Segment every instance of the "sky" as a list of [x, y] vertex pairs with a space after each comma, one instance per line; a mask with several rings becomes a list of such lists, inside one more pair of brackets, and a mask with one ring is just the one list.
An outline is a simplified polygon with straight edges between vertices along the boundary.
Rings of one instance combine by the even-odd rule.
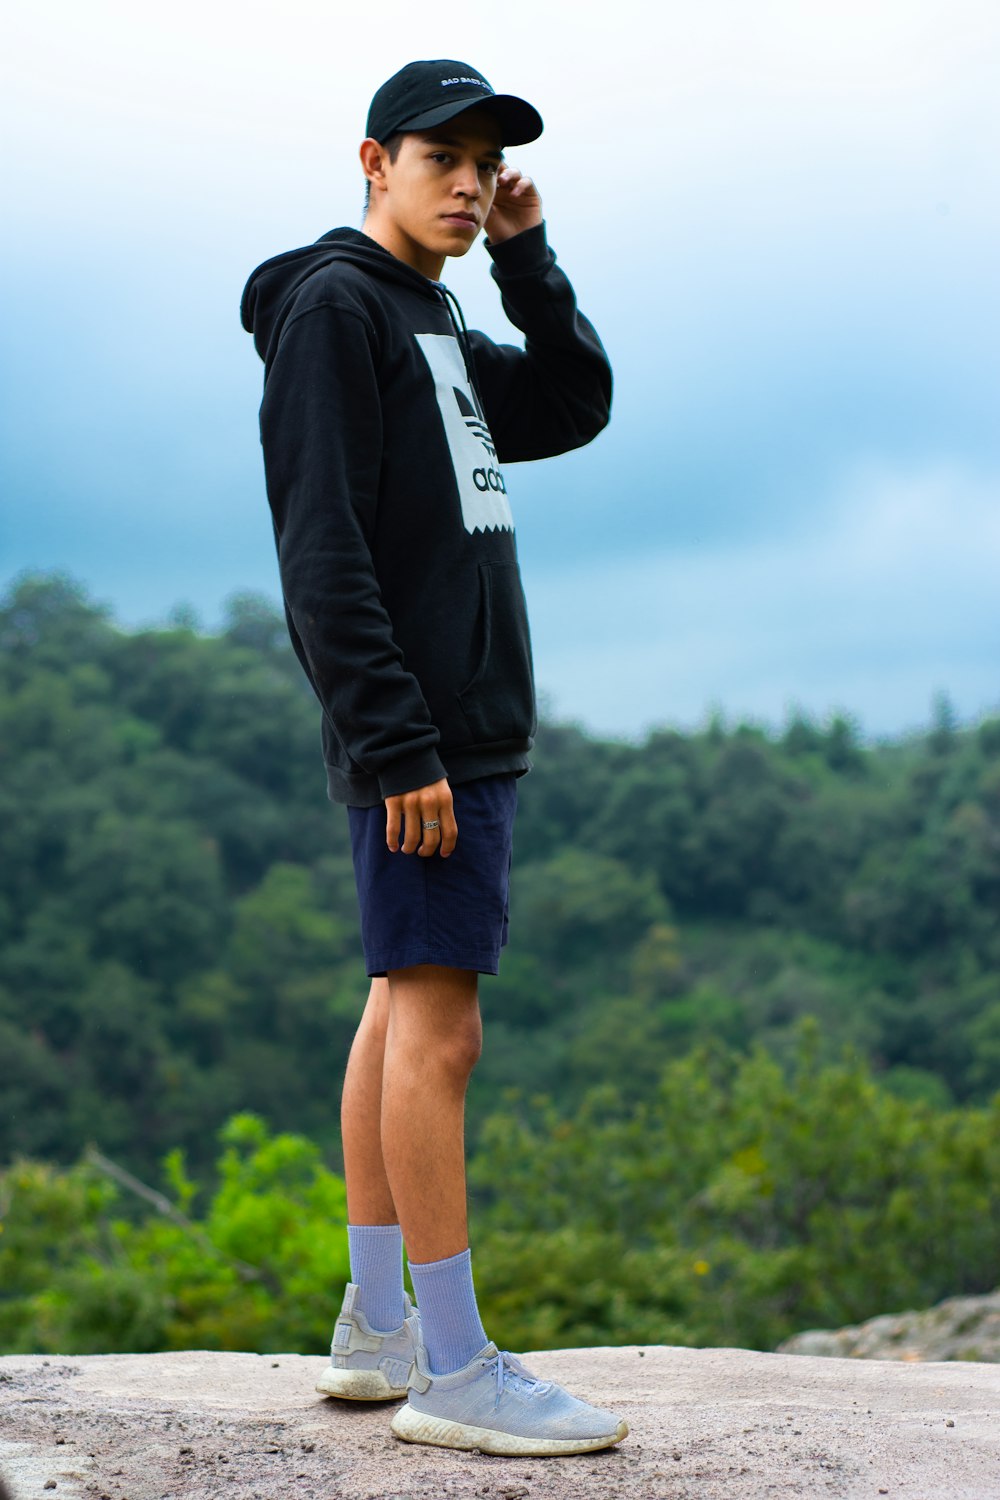
[[[924, 728], [942, 692], [965, 723], [1000, 711], [1000, 184], [1000, 10], [992, 0], [702, 0], [701, 5], [514, 3], [440, 10], [387, 0], [371, 8], [297, 0], [146, 7], [114, 0], [19, 0], [0, 70], [3, 164], [0, 588], [26, 569], [65, 569], [128, 625], [164, 622], [179, 604], [218, 629], [228, 596], [249, 589], [280, 597], [257, 429], [262, 367], [237, 316], [242, 285], [257, 262], [362, 218], [364, 184], [357, 155], [371, 93], [408, 60], [445, 55], [477, 66], [498, 90], [528, 97], [546, 120], [541, 140], [506, 154], [540, 189], [549, 240], [609, 354], [616, 378], [611, 425], [588, 447], [556, 459], [505, 468], [531, 619], [538, 686], [548, 711], [599, 733], [634, 737], [663, 724], [690, 731], [713, 712], [778, 729], [792, 712], [849, 715], [867, 739]], [[472, 327], [512, 340], [481, 242], [443, 270]]]

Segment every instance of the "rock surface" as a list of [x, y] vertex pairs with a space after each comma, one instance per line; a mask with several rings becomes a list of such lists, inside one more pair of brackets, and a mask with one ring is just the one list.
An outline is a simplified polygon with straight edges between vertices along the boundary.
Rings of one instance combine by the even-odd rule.
[[917, 1500], [1000, 1500], [1000, 1365], [814, 1358], [731, 1348], [629, 1347], [553, 1351], [525, 1356], [530, 1369], [624, 1415], [632, 1429], [622, 1445], [601, 1453], [569, 1458], [505, 1459], [404, 1444], [387, 1430], [394, 1406], [324, 1400], [312, 1388], [326, 1361], [315, 1356], [204, 1352], [74, 1357], [11, 1357], [0, 1359], [0, 1469], [18, 1500], [73, 1496], [131, 1500], [283, 1500], [404, 1500], [484, 1497], [488, 1500], [741, 1500], [793, 1496], [864, 1500], [884, 1495]]
[[877, 1316], [863, 1323], [832, 1330], [808, 1330], [791, 1337], [778, 1346], [778, 1353], [917, 1361], [951, 1361], [1000, 1362], [1000, 1289], [987, 1295], [948, 1298], [930, 1308]]

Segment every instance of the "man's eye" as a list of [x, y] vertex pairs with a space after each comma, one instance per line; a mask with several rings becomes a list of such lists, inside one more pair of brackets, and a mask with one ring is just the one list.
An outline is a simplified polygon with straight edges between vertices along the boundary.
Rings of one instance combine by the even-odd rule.
[[450, 156], [447, 152], [439, 151], [431, 154], [431, 159], [438, 161], [445, 161], [450, 160]]

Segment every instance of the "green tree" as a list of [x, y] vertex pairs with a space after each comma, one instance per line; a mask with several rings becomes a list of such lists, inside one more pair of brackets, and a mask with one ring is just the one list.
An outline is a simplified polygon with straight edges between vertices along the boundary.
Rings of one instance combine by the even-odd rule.
[[[748, 1057], [709, 1043], [666, 1065], [655, 1099], [630, 1107], [613, 1087], [594, 1090], [574, 1118], [563, 1118], [548, 1101], [524, 1101], [489, 1120], [469, 1175], [479, 1200], [477, 1261], [484, 1303], [500, 1320], [499, 1336], [517, 1348], [578, 1342], [676, 1342], [770, 1348], [797, 1329], [856, 1321], [881, 1311], [930, 1303], [949, 1293], [991, 1290], [1000, 1278], [1000, 1093], [985, 1110], [940, 1111], [880, 1088], [860, 1059], [821, 1063], [814, 1022], [802, 1025], [798, 1052], [784, 1070], [759, 1046]], [[614, 1274], [594, 1277], [601, 1264]]]
[[201, 1190], [187, 1175], [182, 1152], [169, 1153], [164, 1168], [175, 1199], [169, 1215], [122, 1216], [122, 1192], [87, 1161], [67, 1171], [28, 1161], [17, 1162], [0, 1177], [0, 1340], [5, 1352], [96, 1353], [190, 1348], [323, 1351], [349, 1274], [346, 1231], [346, 1199], [342, 1180], [322, 1165], [317, 1147], [300, 1136], [270, 1133], [259, 1117], [236, 1115], [219, 1134], [224, 1149], [217, 1164], [218, 1185], [200, 1219], [189, 1216]]

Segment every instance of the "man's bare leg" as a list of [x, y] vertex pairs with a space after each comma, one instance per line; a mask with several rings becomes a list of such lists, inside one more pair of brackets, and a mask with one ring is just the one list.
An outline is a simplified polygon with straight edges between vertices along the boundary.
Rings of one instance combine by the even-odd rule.
[[464, 1123], [466, 1087], [483, 1045], [476, 972], [423, 964], [389, 973], [388, 1015], [382, 1080], [381, 1141], [385, 1181], [401, 1225], [410, 1261], [428, 1262], [454, 1255], [468, 1248]]
[[403, 1241], [390, 1189], [386, 1178], [380, 1140], [383, 1064], [388, 1016], [389, 987], [385, 978], [372, 980], [369, 996], [349, 1054], [341, 1101], [341, 1124], [348, 1206], [348, 1234], [351, 1280], [358, 1288], [351, 1306], [363, 1315], [372, 1329], [384, 1332], [400, 1327], [407, 1313], [403, 1277]]
[[349, 1221], [355, 1224], [403, 1224], [409, 1257], [418, 1261], [438, 1260], [467, 1248], [464, 1118], [466, 1087], [483, 1045], [476, 972], [421, 965], [372, 981], [369, 997], [351, 1048], [342, 1093], [341, 1122]]
[[385, 1170], [405, 1238], [411, 1276], [421, 1316], [419, 1328], [429, 1370], [442, 1374], [466, 1366], [488, 1343], [476, 1302], [467, 1229], [464, 1124], [466, 1088], [483, 1043], [475, 972], [427, 964], [389, 972], [389, 1012], [383, 1070], [381, 1139]]
[[[482, 1048], [476, 972], [424, 965], [392, 972], [388, 980], [375, 980], [348, 1059], [341, 1113], [353, 1282], [359, 1283], [361, 1307], [376, 1328], [397, 1326], [402, 1306], [400, 1223], [406, 1240], [414, 1284], [422, 1278], [418, 1296], [425, 1302], [431, 1347], [441, 1360], [468, 1358], [486, 1342], [472, 1288], [466, 1205], [464, 1106], [469, 1077]], [[442, 1310], [435, 1320], [435, 1300]]]
[[383, 1064], [389, 1015], [389, 984], [386, 978], [372, 979], [369, 996], [350, 1051], [343, 1087], [341, 1106], [341, 1126], [349, 1222], [358, 1225], [389, 1225], [398, 1222], [393, 1198], [385, 1172], [381, 1142]]

